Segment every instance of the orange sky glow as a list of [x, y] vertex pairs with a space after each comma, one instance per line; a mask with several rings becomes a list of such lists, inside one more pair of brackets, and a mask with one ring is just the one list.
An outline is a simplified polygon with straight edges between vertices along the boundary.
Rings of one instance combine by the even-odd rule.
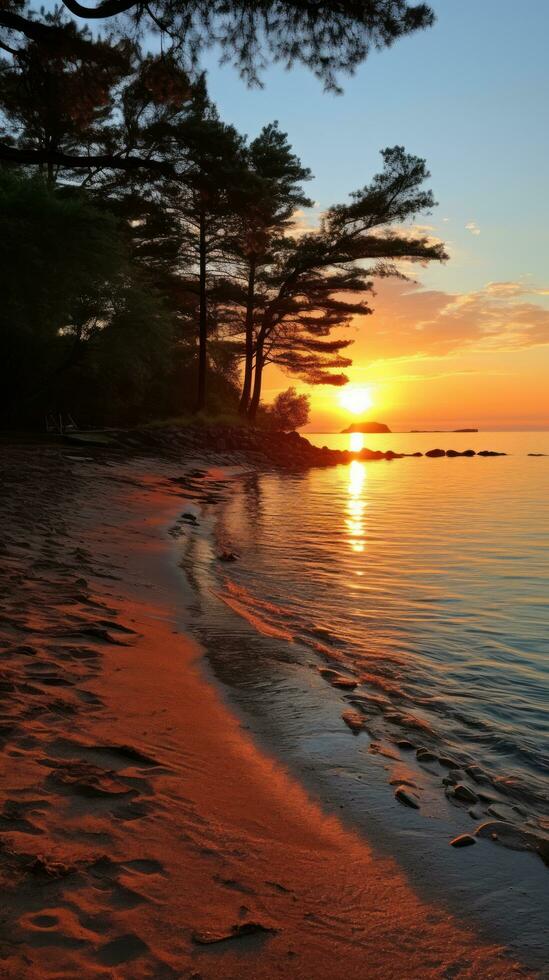
[[[311, 395], [311, 419], [307, 428], [312, 431], [337, 431], [358, 417], [384, 422], [394, 429], [462, 427], [530, 429], [549, 428], [549, 288], [533, 284], [527, 278], [516, 282], [490, 282], [475, 291], [461, 294], [423, 287], [418, 283], [390, 279], [376, 284], [372, 316], [358, 318], [344, 333], [355, 341], [348, 351], [354, 363], [347, 371], [350, 380], [347, 388], [306, 385], [283, 374], [276, 366], [269, 366], [265, 381], [265, 401], [269, 401], [291, 384]], [[365, 389], [372, 405], [359, 412], [360, 394]]]

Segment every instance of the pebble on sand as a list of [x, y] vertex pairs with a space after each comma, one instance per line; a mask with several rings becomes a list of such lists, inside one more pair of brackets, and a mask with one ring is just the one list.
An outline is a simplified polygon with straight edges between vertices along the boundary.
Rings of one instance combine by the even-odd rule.
[[456, 848], [461, 848], [465, 847], [470, 846], [476, 843], [475, 838], [469, 834], [461, 834], [450, 841], [450, 845]]
[[454, 797], [467, 803], [478, 803], [478, 797], [470, 788], [465, 785], [460, 783], [455, 786], [453, 792]]
[[359, 712], [355, 710], [350, 709], [343, 712], [341, 717], [354, 734], [358, 735], [362, 731], [365, 726], [365, 720]]
[[239, 556], [234, 552], [225, 550], [218, 555], [218, 560], [226, 562], [232, 562], [237, 561]]
[[419, 804], [417, 800], [409, 793], [405, 787], [401, 783], [395, 791], [395, 797], [398, 801], [407, 806], [416, 809], [420, 809]]
[[353, 690], [358, 686], [358, 681], [339, 672], [330, 668], [321, 668], [319, 673], [335, 687], [343, 689]]

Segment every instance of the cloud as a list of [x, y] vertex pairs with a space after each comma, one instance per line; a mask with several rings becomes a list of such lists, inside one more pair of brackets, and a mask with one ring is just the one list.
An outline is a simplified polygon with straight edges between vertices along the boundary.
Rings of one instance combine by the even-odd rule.
[[475, 221], [470, 221], [464, 226], [472, 235], [477, 236], [481, 233], [480, 229]]
[[318, 216], [309, 214], [303, 209], [299, 208], [294, 211], [292, 217], [293, 226], [289, 228], [286, 233], [289, 237], [298, 238], [307, 233], [318, 232]]
[[547, 296], [549, 289], [518, 282], [490, 282], [480, 290], [459, 294], [424, 289], [418, 284], [393, 279], [377, 282], [373, 316], [356, 321], [360, 331], [351, 352], [354, 361], [405, 360], [448, 357], [463, 353], [493, 353], [510, 352], [549, 345], [549, 309], [534, 299], [538, 296]]
[[472, 369], [464, 370], [450, 370], [433, 373], [413, 373], [409, 372], [392, 375], [388, 375], [384, 373], [382, 383], [413, 382], [419, 382], [423, 383], [444, 380], [463, 376], [468, 377], [480, 375], [484, 378], [489, 377], [507, 377], [511, 376], [511, 372], [497, 371], [486, 371], [483, 367], [476, 370]]

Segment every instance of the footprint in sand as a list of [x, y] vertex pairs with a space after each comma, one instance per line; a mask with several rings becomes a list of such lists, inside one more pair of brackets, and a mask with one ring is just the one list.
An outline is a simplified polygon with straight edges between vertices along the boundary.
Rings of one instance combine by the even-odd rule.
[[106, 966], [117, 966], [129, 962], [142, 955], [149, 952], [149, 949], [145, 942], [133, 933], [129, 933], [108, 942], [99, 949], [95, 956], [98, 962]]
[[118, 779], [110, 772], [83, 760], [64, 762], [60, 760], [43, 759], [43, 764], [51, 767], [52, 771], [47, 779], [47, 783], [59, 789], [86, 797], [95, 798], [111, 798], [119, 796], [124, 796], [137, 791], [131, 789], [127, 784]]
[[164, 875], [165, 873], [164, 867], [159, 861], [152, 859], [136, 859], [121, 863], [120, 867], [124, 871], [128, 870], [138, 874], [147, 876], [152, 875]]
[[85, 928], [80, 921], [78, 915], [71, 909], [63, 907], [46, 907], [37, 912], [29, 913], [22, 916], [17, 923], [23, 931], [26, 944], [31, 947], [60, 947], [66, 949], [75, 949], [96, 944], [98, 938], [97, 934]]

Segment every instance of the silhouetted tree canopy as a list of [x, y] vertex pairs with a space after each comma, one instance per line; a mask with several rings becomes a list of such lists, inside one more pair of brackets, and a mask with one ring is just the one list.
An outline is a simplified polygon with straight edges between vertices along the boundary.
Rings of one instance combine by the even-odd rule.
[[254, 389], [249, 408], [249, 416], [254, 419], [260, 402], [263, 367], [270, 361], [276, 361], [290, 372], [309, 382], [343, 384], [348, 379], [342, 373], [330, 376], [328, 368], [346, 366], [340, 352], [346, 345], [326, 341], [332, 329], [350, 323], [354, 316], [372, 312], [363, 297], [372, 291], [374, 277], [404, 276], [399, 263], [441, 261], [447, 258], [443, 244], [395, 227], [436, 205], [432, 193], [422, 186], [430, 175], [423, 159], [407, 153], [400, 145], [382, 151], [383, 168], [368, 185], [350, 195], [351, 203], [330, 207], [323, 216], [318, 232], [308, 233], [293, 241], [284, 240], [264, 278], [263, 309], [256, 334]]
[[[120, 33], [153, 31], [169, 42], [186, 69], [196, 68], [204, 49], [215, 45], [220, 48], [223, 60], [234, 64], [247, 82], [256, 84], [268, 61], [280, 62], [288, 68], [300, 63], [311, 69], [327, 88], [338, 88], [337, 75], [351, 72], [366, 59], [372, 48], [383, 49], [410, 33], [431, 26], [434, 20], [432, 9], [425, 3], [409, 3], [404, 0], [329, 0], [320, 4], [314, 0], [147, 0], [108, 0], [95, 4], [83, 4], [75, 0], [64, 0], [64, 6], [73, 16], [88, 21], [107, 22]], [[19, 35], [59, 48], [65, 42], [58, 26], [30, 13], [19, 0], [8, 0], [0, 8], [1, 45], [9, 52], [17, 50]]]
[[309, 420], [310, 406], [310, 397], [306, 394], [299, 394], [293, 386], [278, 394], [269, 408], [266, 414], [267, 423], [277, 430], [286, 432], [295, 430], [307, 424]]
[[[216, 42], [250, 82], [268, 58], [307, 64], [331, 87], [339, 71], [351, 71], [372, 46], [382, 47], [433, 20], [427, 7], [390, 0], [352, 4], [249, 3], [201, 4], [160, 0], [147, 4], [107, 0], [92, 11], [91, 20], [108, 22], [109, 33], [101, 37], [67, 19], [66, 8], [79, 17], [85, 9], [75, 2], [35, 16], [22, 0], [0, 0], [0, 199], [2, 204], [0, 258], [7, 279], [0, 319], [0, 419], [20, 423], [50, 411], [68, 411], [86, 423], [127, 422], [209, 407], [236, 409], [240, 366], [243, 362], [239, 410], [254, 421], [260, 403], [264, 368], [271, 363], [307, 384], [345, 385], [350, 342], [343, 329], [372, 311], [369, 302], [375, 277], [402, 275], [402, 262], [444, 260], [443, 245], [416, 234], [406, 224], [434, 205], [425, 161], [397, 146], [382, 151], [383, 169], [345, 203], [329, 207], [316, 229], [303, 233], [295, 216], [313, 204], [304, 191], [312, 172], [299, 160], [276, 121], [268, 124], [251, 141], [219, 117], [197, 65], [204, 46]], [[142, 42], [151, 25], [163, 36], [160, 52], [144, 52]], [[287, 403], [298, 415], [305, 403], [290, 390]]]

